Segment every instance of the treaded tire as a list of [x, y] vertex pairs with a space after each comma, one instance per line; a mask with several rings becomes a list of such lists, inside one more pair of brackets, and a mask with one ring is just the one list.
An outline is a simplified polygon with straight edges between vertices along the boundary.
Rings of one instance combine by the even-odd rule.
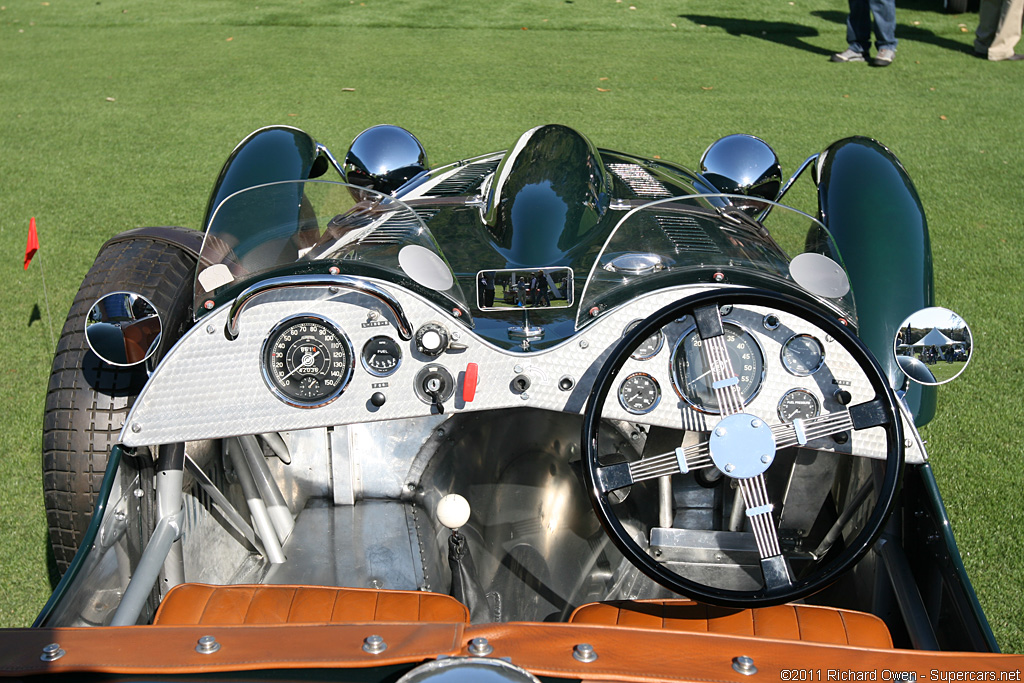
[[46, 397], [42, 449], [43, 487], [50, 542], [59, 575], [63, 575], [74, 556], [88, 526], [105, 471], [109, 453], [138, 394], [146, 380], [145, 364], [123, 369], [105, 364], [89, 349], [85, 339], [85, 319], [93, 303], [108, 292], [130, 291], [147, 297], [159, 311], [164, 326], [162, 338], [154, 359], [160, 359], [191, 325], [192, 281], [196, 260], [190, 253], [165, 241], [141, 237], [106, 244], [101, 249], [73, 301], [56, 349]]

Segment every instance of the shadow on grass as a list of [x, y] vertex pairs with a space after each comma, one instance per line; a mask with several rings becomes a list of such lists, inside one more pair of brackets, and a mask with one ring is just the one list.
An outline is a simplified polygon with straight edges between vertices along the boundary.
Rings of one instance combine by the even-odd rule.
[[[687, 20], [699, 25], [719, 28], [734, 36], [749, 36], [823, 56], [829, 56], [845, 47], [845, 28], [847, 13], [839, 11], [815, 11], [810, 14], [819, 19], [838, 24], [844, 28], [833, 49], [824, 48], [807, 42], [807, 38], [814, 38], [821, 35], [817, 29], [809, 26], [787, 22], [763, 21], [704, 15], [679, 15], [679, 18]], [[899, 40], [929, 44], [956, 52], [972, 54], [973, 48], [971, 43], [965, 43], [938, 35], [931, 31], [912, 25], [898, 23], [896, 33]]]
[[818, 30], [808, 26], [786, 22], [764, 21], [739, 19], [724, 17], [700, 15], [680, 15], [680, 17], [699, 25], [719, 28], [734, 36], [748, 36], [825, 56], [831, 55], [833, 51], [810, 44], [804, 39], [819, 36]]

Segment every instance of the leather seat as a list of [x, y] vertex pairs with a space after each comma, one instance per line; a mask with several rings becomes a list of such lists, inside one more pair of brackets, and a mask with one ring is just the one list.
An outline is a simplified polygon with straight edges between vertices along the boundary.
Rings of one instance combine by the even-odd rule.
[[735, 609], [710, 606], [688, 600], [651, 600], [647, 601], [619, 601], [586, 604], [578, 608], [570, 617], [570, 622], [579, 624], [608, 625], [690, 632], [705, 632], [786, 640], [892, 649], [891, 636], [885, 623], [874, 615], [848, 610], [818, 606], [791, 604], [763, 608]]
[[154, 618], [154, 624], [171, 625], [305, 624], [351, 622], [408, 622], [469, 623], [469, 613], [464, 605], [448, 595], [416, 591], [402, 591], [331, 587], [268, 585], [237, 585], [223, 586], [189, 583], [173, 587], [164, 598]]

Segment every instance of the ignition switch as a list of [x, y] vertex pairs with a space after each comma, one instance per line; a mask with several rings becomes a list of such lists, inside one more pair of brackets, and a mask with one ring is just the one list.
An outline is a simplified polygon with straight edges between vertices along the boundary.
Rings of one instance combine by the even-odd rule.
[[424, 367], [417, 375], [414, 381], [414, 391], [419, 399], [424, 402], [437, 408], [437, 414], [442, 414], [444, 410], [443, 403], [452, 397], [455, 389], [455, 382], [453, 376], [444, 366], [435, 364]]

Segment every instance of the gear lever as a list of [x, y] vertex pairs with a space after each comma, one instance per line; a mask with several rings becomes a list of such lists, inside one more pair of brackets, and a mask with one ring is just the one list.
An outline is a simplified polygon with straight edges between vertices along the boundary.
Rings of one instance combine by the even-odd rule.
[[477, 577], [475, 568], [466, 537], [457, 531], [468, 522], [471, 512], [468, 501], [460, 494], [450, 494], [443, 497], [438, 504], [436, 511], [438, 521], [452, 532], [448, 540], [448, 561], [452, 576], [450, 594], [469, 608], [472, 623], [488, 622], [492, 620], [488, 602]]

